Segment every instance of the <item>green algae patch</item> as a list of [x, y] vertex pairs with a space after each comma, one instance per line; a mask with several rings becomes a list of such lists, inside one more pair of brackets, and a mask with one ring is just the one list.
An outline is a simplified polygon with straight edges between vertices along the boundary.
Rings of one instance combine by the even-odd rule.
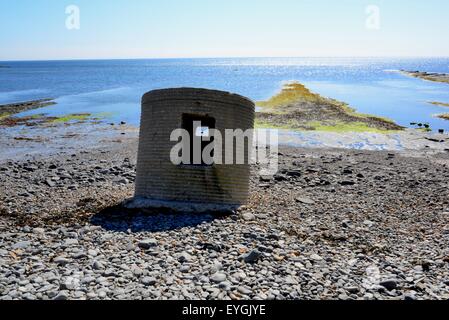
[[54, 126], [63, 124], [64, 125], [78, 124], [82, 123], [99, 124], [104, 119], [113, 114], [111, 113], [98, 113], [93, 115], [89, 113], [69, 114], [57, 116], [51, 116], [47, 114], [37, 114], [20, 117], [14, 116], [10, 114], [4, 113], [0, 115], [0, 126], [4, 127], [25, 126], [29, 127], [42, 126]]
[[106, 118], [111, 117], [115, 114], [111, 112], [100, 112], [102, 113], [90, 114], [92, 113], [71, 114], [61, 116], [53, 118], [51, 121], [53, 123], [67, 123], [76, 122], [95, 121], [99, 121]]
[[48, 115], [44, 114], [34, 114], [36, 115], [32, 115], [28, 118], [33, 119], [41, 119], [46, 117]]
[[284, 125], [274, 124], [268, 121], [264, 121], [263, 119], [256, 118], [255, 123], [255, 128], [258, 129], [271, 129], [288, 130], [292, 130], [292, 129], [294, 126], [294, 124], [286, 124]]
[[312, 121], [302, 124], [296, 123], [293, 121], [283, 124], [273, 124], [268, 121], [264, 121], [260, 119], [256, 119], [255, 126], [256, 129], [277, 129], [282, 130], [305, 131], [330, 132], [341, 133], [347, 133], [351, 132], [358, 133], [366, 132], [375, 133], [387, 134], [400, 132], [402, 130], [387, 130], [374, 128], [369, 126], [365, 123], [361, 122], [353, 122], [349, 123], [341, 122], [328, 122]]
[[269, 109], [275, 109], [272, 111], [280, 111], [284, 110], [288, 108], [289, 104], [297, 103], [303, 101], [315, 102], [320, 102], [327, 101], [326, 98], [312, 92], [302, 84], [295, 82], [289, 83], [284, 86], [279, 94], [276, 95], [266, 101], [257, 102], [257, 105], [262, 108]]
[[388, 133], [403, 130], [404, 128], [396, 124], [392, 120], [367, 114], [358, 113], [346, 103], [333, 99], [325, 97], [311, 91], [302, 84], [296, 82], [292, 82], [285, 85], [279, 93], [268, 100], [256, 103], [262, 109], [257, 114], [256, 127], [265, 128], [274, 128], [296, 130], [308, 130], [342, 132], [377, 132]]
[[78, 122], [82, 121], [86, 121], [90, 119], [91, 118], [91, 114], [85, 113], [87, 114], [71, 114], [58, 117], [56, 117], [50, 121], [53, 123], [67, 123], [76, 121]]
[[311, 122], [308, 124], [316, 131], [331, 132], [361, 132], [384, 133], [391, 133], [398, 132], [401, 130], [391, 130], [379, 129], [369, 126], [365, 123], [361, 122], [350, 122], [352, 123], [338, 122], [333, 123]]

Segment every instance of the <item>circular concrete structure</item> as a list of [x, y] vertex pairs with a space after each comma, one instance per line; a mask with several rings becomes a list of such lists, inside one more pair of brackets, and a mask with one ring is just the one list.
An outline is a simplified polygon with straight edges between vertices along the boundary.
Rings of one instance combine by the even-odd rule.
[[[223, 150], [223, 163], [203, 164], [173, 164], [170, 157], [171, 151], [180, 141], [170, 141], [171, 133], [177, 129], [184, 129], [194, 136], [200, 131], [208, 132], [212, 129], [218, 130], [223, 136], [223, 147], [225, 143], [225, 129], [241, 130], [254, 129], [255, 106], [252, 101], [244, 97], [226, 92], [212, 90], [188, 88], [154, 90], [145, 94], [142, 99], [142, 108], [135, 197], [128, 207], [167, 207], [184, 211], [198, 211], [219, 210], [240, 206], [248, 200], [250, 170], [248, 153], [245, 149], [244, 164], [224, 164], [225, 153], [229, 150]], [[253, 147], [248, 145], [244, 148]]]

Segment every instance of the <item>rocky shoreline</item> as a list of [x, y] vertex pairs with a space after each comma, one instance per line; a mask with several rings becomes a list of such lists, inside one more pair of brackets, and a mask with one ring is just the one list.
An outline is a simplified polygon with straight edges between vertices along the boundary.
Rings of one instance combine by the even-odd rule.
[[29, 101], [10, 104], [2, 105], [0, 105], [0, 119], [8, 117], [12, 115], [27, 111], [41, 108], [52, 105], [55, 105], [54, 99], [48, 98], [46, 99], [42, 99]]
[[443, 73], [424, 72], [418, 71], [412, 71], [400, 70], [401, 73], [411, 77], [418, 78], [424, 80], [436, 82], [447, 83], [449, 84], [449, 74]]
[[312, 92], [303, 85], [295, 81], [284, 86], [280, 93], [276, 95], [267, 101], [258, 102], [257, 105], [262, 109], [257, 114], [256, 124], [260, 127], [267, 128], [275, 128], [295, 130], [343, 132], [383, 132], [400, 131], [405, 129], [390, 120], [372, 115], [358, 113], [352, 108], [345, 103], [334, 99], [324, 97], [316, 93]]
[[437, 102], [438, 101], [436, 101], [429, 102], [430, 104], [443, 107], [449, 107], [449, 103]]
[[127, 211], [117, 205], [133, 194], [137, 140], [133, 139], [120, 144], [103, 144], [97, 149], [0, 162], [0, 299], [314, 299], [449, 299], [449, 196], [449, 153], [443, 152], [429, 155], [424, 151], [412, 156], [406, 152], [374, 152], [337, 149], [318, 149], [280, 148], [280, 172], [273, 177], [260, 176], [257, 167], [253, 167], [250, 203], [237, 212], [219, 215], [194, 215], [155, 211]]

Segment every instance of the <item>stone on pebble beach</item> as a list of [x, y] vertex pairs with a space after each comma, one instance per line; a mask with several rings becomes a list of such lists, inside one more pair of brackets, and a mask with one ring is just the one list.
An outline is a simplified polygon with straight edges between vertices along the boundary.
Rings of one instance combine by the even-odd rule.
[[398, 286], [398, 284], [396, 280], [394, 279], [389, 279], [382, 281], [379, 283], [380, 285], [388, 290], [395, 290]]
[[226, 280], [227, 278], [226, 274], [222, 273], [216, 273], [210, 277], [211, 280], [216, 283], [220, 283]]
[[139, 247], [143, 249], [149, 249], [157, 246], [158, 245], [158, 241], [155, 239], [144, 239], [146, 240], [141, 240], [138, 244]]
[[261, 252], [256, 249], [255, 249], [246, 254], [242, 255], [241, 258], [245, 263], [255, 263], [259, 261], [259, 260], [263, 255]]

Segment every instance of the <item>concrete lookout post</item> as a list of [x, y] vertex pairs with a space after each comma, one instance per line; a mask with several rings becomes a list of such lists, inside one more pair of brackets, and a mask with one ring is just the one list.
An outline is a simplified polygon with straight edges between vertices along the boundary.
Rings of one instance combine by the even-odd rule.
[[[226, 210], [238, 207], [246, 203], [249, 193], [250, 161], [248, 151], [252, 146], [252, 139], [245, 139], [244, 163], [235, 161], [231, 163], [225, 159], [229, 152], [239, 153], [236, 149], [228, 150], [226, 142], [230, 130], [247, 132], [254, 128], [255, 106], [252, 101], [244, 97], [226, 92], [212, 90], [188, 88], [153, 90], [142, 97], [142, 107], [135, 196], [128, 206], [133, 208], [152, 207], [167, 207], [175, 210], [197, 212]], [[215, 147], [211, 153], [215, 159], [223, 159], [212, 163], [204, 163], [200, 155], [211, 143]], [[171, 155], [176, 145], [184, 146], [181, 153], [183, 159], [191, 160], [178, 164], [173, 162]], [[190, 134], [188, 139], [173, 141], [173, 131], [179, 129]], [[193, 137], [200, 137], [199, 149], [194, 147]], [[222, 139], [209, 136], [210, 132], [219, 132]], [[195, 161], [198, 155], [202, 162]], [[221, 154], [216, 148], [222, 148]], [[234, 145], [239, 144], [234, 140]], [[236, 159], [233, 154], [232, 159]]]

